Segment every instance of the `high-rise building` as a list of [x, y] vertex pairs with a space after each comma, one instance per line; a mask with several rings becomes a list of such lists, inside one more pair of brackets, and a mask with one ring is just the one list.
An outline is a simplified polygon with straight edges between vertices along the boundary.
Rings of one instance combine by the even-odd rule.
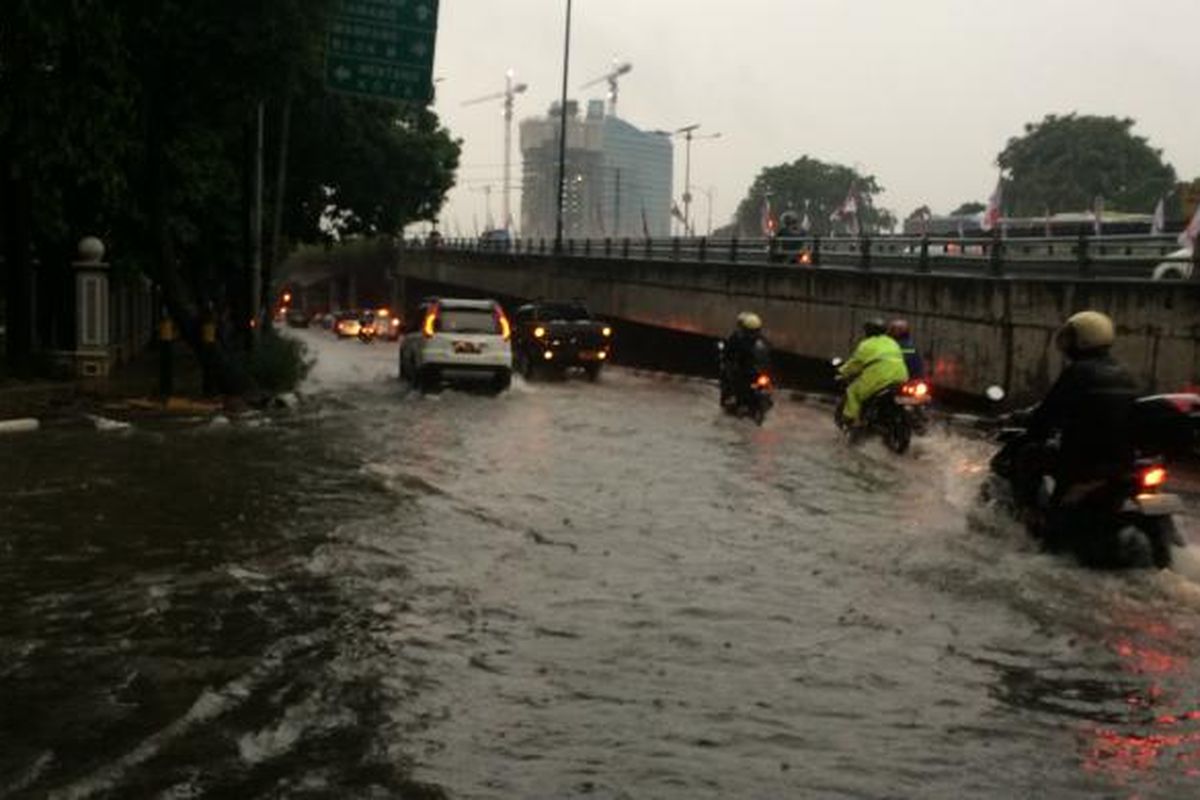
[[[579, 118], [577, 102], [567, 102], [567, 138], [564, 204], [564, 238], [640, 238], [648, 232], [651, 237], [669, 236], [672, 177], [672, 141], [667, 133], [642, 131], [622, 119], [606, 115], [603, 100], [589, 101], [586, 117]], [[556, 201], [560, 123], [559, 103], [552, 104], [547, 117], [525, 119], [520, 123], [520, 139], [523, 162], [521, 236], [528, 238], [554, 238], [556, 231]]]

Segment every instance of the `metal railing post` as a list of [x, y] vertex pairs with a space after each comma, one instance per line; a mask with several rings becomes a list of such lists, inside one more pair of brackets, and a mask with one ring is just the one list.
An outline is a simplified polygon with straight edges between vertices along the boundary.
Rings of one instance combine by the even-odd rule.
[[584, 239], [584, 248], [583, 252], [585, 257], [590, 257], [591, 253], [591, 241], [590, 237]]
[[611, 258], [612, 254], [612, 241], [611, 237], [605, 237], [604, 242], [604, 254], [605, 258]]
[[644, 256], [646, 260], [651, 260], [653, 251], [652, 250], [652, 242], [651, 238], [647, 237], [644, 241]]
[[702, 263], [706, 262], [707, 241], [707, 237], [701, 237], [698, 242], [698, 260]]
[[778, 253], [778, 242], [776, 236], [771, 236], [768, 238], [767, 257], [767, 263], [774, 263]]
[[991, 274], [998, 277], [1004, 274], [1004, 243], [1001, 237], [1001, 232], [998, 228], [993, 230], [992, 241], [989, 250], [989, 263]]
[[865, 270], [871, 269], [871, 240], [869, 236], [864, 235], [859, 238], [860, 258], [860, 267]]
[[672, 237], [672, 260], [678, 261], [680, 258], [681, 241], [679, 236]]
[[1086, 231], [1079, 233], [1076, 255], [1077, 255], [1078, 268], [1080, 276], [1085, 278], [1092, 277], [1092, 264], [1089, 249], [1089, 241]]
[[811, 260], [812, 266], [821, 266], [821, 236], [813, 236], [813, 242]]
[[573, 257], [575, 249], [575, 242], [573, 238], [568, 238], [567, 243], [567, 254]]
[[731, 263], [738, 263], [738, 245], [739, 243], [738, 238], [735, 234], [730, 241], [730, 250], [729, 257]]
[[921, 236], [918, 265], [918, 272], [927, 273], [931, 271], [931, 267], [929, 259], [929, 238], [927, 234]]
[[624, 237], [622, 241], [622, 258], [628, 259], [630, 255], [630, 240], [628, 237]]

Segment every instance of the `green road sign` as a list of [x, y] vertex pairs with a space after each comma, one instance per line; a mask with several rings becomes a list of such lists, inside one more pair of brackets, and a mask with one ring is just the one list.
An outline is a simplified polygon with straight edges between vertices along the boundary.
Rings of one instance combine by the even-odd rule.
[[343, 0], [331, 21], [326, 50], [326, 85], [333, 90], [381, 98], [426, 104], [432, 100], [432, 65], [436, 38], [437, 0]]

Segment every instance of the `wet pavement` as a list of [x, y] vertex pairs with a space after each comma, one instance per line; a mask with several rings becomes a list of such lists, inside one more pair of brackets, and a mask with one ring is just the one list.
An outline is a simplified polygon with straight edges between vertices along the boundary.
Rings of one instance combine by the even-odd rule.
[[[153, 425], [118, 431], [50, 430], [0, 443], [0, 797], [828, 798], [1093, 797], [1184, 798], [1200, 795], [1200, 562], [1189, 550], [1176, 572], [1099, 575], [1035, 552], [1016, 527], [973, 505], [989, 446], [942, 434], [922, 440], [901, 460], [872, 445], [850, 451], [834, 434], [824, 408], [781, 402], [763, 429], [717, 414], [714, 387], [704, 382], [612, 369], [599, 381], [521, 382], [500, 398], [454, 390], [422, 398], [395, 381], [395, 345], [340, 342], [316, 330], [300, 332], [320, 358], [300, 410], [221, 423]], [[1199, 542], [1192, 515], [1182, 525]]]

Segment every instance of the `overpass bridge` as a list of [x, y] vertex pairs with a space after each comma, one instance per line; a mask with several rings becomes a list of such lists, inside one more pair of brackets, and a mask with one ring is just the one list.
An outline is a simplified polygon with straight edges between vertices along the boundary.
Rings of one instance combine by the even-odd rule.
[[[962, 240], [958, 252], [946, 252], [948, 240], [891, 238], [886, 241], [811, 242], [816, 264], [780, 262], [781, 243], [691, 240], [567, 242], [558, 254], [545, 243], [518, 243], [503, 249], [471, 242], [420, 243], [376, 240], [324, 253], [328, 273], [337, 274], [339, 262], [371, 264], [395, 278], [400, 304], [414, 305], [420, 293], [432, 290], [491, 295], [510, 301], [538, 298], [580, 298], [602, 317], [633, 326], [702, 337], [725, 336], [738, 309], [753, 309], [762, 314], [775, 347], [812, 366], [849, 351], [867, 317], [905, 317], [912, 323], [918, 345], [941, 389], [977, 396], [988, 384], [1002, 384], [1015, 398], [1028, 397], [1045, 390], [1062, 363], [1051, 341], [1061, 320], [1082, 307], [1107, 311], [1117, 323], [1120, 337], [1115, 352], [1151, 391], [1171, 391], [1200, 385], [1200, 286], [1193, 280], [1149, 281], [1146, 268], [1161, 261], [1172, 243], [1163, 237], [1116, 237], [1085, 245], [1042, 241], [1002, 242], [998, 258], [996, 240]], [[1063, 248], [1038, 254], [1033, 247]]]

